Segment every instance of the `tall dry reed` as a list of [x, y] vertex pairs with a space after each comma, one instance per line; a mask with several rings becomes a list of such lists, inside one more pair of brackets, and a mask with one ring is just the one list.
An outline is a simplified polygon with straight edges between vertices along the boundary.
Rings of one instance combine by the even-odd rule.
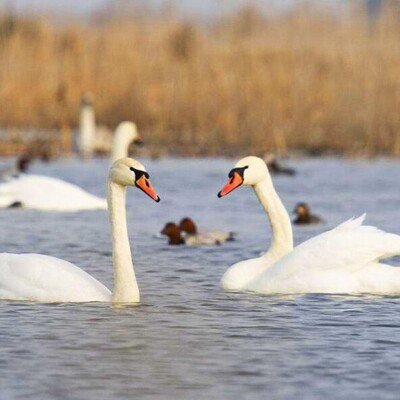
[[284, 14], [269, 16], [250, 6], [207, 24], [167, 15], [162, 16], [118, 17], [90, 23], [75, 21], [58, 24], [47, 18], [27, 18], [4, 15], [0, 17], [0, 126], [54, 128], [62, 124], [77, 125], [79, 101], [83, 92], [93, 91], [98, 122], [114, 127], [120, 120], [135, 120], [152, 146], [170, 152], [188, 154], [236, 154], [272, 152], [284, 153], [291, 150], [299, 150], [315, 153], [330, 151], [352, 155], [400, 154], [400, 16], [395, 4], [385, 9], [373, 27], [367, 23], [363, 10], [357, 7], [341, 16], [299, 8]]

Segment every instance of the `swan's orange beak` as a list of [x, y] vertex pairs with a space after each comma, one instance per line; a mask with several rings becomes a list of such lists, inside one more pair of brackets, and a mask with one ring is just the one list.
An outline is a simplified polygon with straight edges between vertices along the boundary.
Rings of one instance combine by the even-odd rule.
[[226, 195], [238, 187], [243, 183], [244, 179], [242, 175], [237, 171], [232, 171], [232, 175], [228, 181], [222, 189], [218, 194], [218, 197], [222, 197]]
[[159, 197], [151, 183], [151, 181], [144, 175], [143, 175], [138, 179], [136, 181], [136, 186], [144, 192], [155, 201], [158, 202], [160, 201], [160, 197]]

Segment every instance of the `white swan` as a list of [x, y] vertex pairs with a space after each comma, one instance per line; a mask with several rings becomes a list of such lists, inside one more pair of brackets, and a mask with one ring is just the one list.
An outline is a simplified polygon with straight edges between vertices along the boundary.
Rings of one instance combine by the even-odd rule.
[[93, 105], [93, 98], [92, 94], [86, 93], [82, 98], [80, 107], [79, 124], [79, 134], [77, 142], [78, 149], [81, 156], [85, 158], [91, 157], [93, 153], [94, 149], [96, 133], [96, 129], [95, 116]]
[[151, 184], [149, 176], [142, 164], [135, 160], [128, 158], [124, 158], [115, 162], [111, 167], [108, 180], [108, 200], [112, 237], [114, 276], [114, 290], [113, 294], [102, 284], [84, 271], [71, 263], [57, 258], [38, 254], [12, 254], [4, 253], [0, 254], [0, 299], [37, 301], [38, 302], [87, 302], [91, 301], [136, 302], [140, 300], [139, 291], [133, 267], [126, 223], [125, 198], [126, 186], [136, 186], [158, 202], [159, 198]]
[[359, 218], [350, 220], [293, 248], [292, 230], [289, 217], [273, 186], [272, 181], [265, 163], [257, 157], [247, 157], [240, 160], [229, 174], [229, 181], [217, 195], [221, 198], [242, 184], [252, 186], [271, 223], [273, 234], [271, 246], [263, 256], [240, 262], [230, 267], [222, 277], [221, 285], [226, 290], [255, 292], [263, 294], [333, 293], [354, 294], [360, 293], [379, 294], [400, 294], [400, 269], [386, 264], [379, 263], [379, 260], [400, 254], [400, 235], [386, 233], [374, 227], [362, 225], [365, 215]]
[[[22, 174], [16, 177], [11, 177], [4, 182], [0, 183], [0, 208], [15, 207], [19, 207], [50, 211], [74, 211], [96, 209], [107, 209], [107, 203], [106, 199], [95, 196], [87, 192], [75, 185], [57, 178], [38, 175], [28, 175]], [[130, 142], [139, 143], [141, 140], [135, 124], [131, 122], [121, 122], [117, 128], [113, 140], [111, 159], [112, 163], [117, 159], [127, 156]]]

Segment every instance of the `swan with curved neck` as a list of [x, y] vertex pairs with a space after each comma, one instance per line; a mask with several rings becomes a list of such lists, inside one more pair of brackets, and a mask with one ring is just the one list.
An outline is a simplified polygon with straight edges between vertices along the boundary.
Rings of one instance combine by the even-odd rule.
[[125, 194], [127, 186], [135, 186], [144, 192], [156, 202], [160, 200], [149, 179], [149, 175], [142, 164], [135, 160], [128, 158], [124, 158], [115, 162], [110, 169], [107, 187], [112, 240], [114, 275], [114, 290], [112, 294], [105, 286], [78, 267], [66, 261], [45, 255], [35, 254], [14, 254], [4, 253], [0, 254], [0, 299], [37, 301], [38, 302], [73, 302], [108, 301], [129, 303], [140, 302], [139, 290], [133, 266], [127, 228], [125, 205]]
[[[57, 178], [39, 175], [29, 175], [21, 174], [17, 177], [8, 179], [4, 182], [0, 184], [0, 208], [12, 207], [16, 204], [24, 208], [36, 209], [50, 211], [72, 211], [102, 209], [107, 209], [107, 200], [91, 194], [78, 187], [70, 183]], [[112, 146], [111, 163], [119, 159], [127, 156], [130, 143], [141, 144], [141, 138], [134, 123], [126, 121], [119, 124], [115, 132]]]
[[111, 157], [111, 163], [121, 158], [128, 156], [128, 152], [130, 144], [133, 143], [137, 145], [141, 145], [143, 143], [138, 131], [136, 124], [130, 121], [123, 121], [118, 125], [116, 129], [112, 140]]
[[317, 236], [293, 248], [292, 230], [289, 216], [274, 188], [268, 169], [263, 160], [250, 156], [240, 160], [230, 172], [228, 182], [218, 194], [221, 198], [242, 185], [252, 186], [259, 201], [267, 214], [272, 230], [272, 241], [268, 250], [263, 256], [243, 261], [231, 266], [222, 277], [221, 284], [224, 289], [236, 291], [250, 291], [264, 294], [291, 293], [371, 293], [375, 294], [400, 293], [400, 269], [379, 262], [379, 260], [400, 254], [400, 236], [383, 232], [374, 227], [362, 225], [364, 217], [347, 221], [332, 230]]

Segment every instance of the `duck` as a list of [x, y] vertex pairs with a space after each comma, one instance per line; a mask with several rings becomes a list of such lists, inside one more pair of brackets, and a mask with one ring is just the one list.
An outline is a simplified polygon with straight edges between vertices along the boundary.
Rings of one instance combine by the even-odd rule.
[[264, 160], [268, 167], [270, 173], [273, 174], [281, 174], [286, 175], [293, 176], [296, 174], [296, 170], [292, 168], [281, 165], [276, 156], [272, 154], [268, 153], [267, 152], [264, 156]]
[[293, 221], [293, 223], [298, 225], [317, 224], [323, 222], [322, 218], [316, 215], [311, 214], [310, 209], [310, 208], [307, 203], [303, 202], [298, 202], [295, 207], [294, 212], [296, 214], [296, 218]]
[[126, 187], [131, 186], [138, 188], [150, 197], [153, 201], [159, 202], [160, 198], [154, 188], [145, 167], [138, 161], [130, 158], [123, 158], [118, 160], [111, 166], [107, 181], [107, 197], [112, 237], [112, 254], [114, 273], [114, 288], [113, 293], [100, 282], [80, 268], [69, 262], [58, 258], [40, 254], [22, 254], [0, 253], [0, 299], [48, 303], [61, 302], [95, 302], [136, 303], [140, 301], [140, 293], [133, 266], [127, 228], [125, 203]]
[[211, 237], [197, 237], [192, 235], [186, 236], [188, 235], [183, 236], [180, 227], [176, 223], [172, 222], [167, 222], [160, 233], [168, 237], [168, 245], [177, 245], [200, 246], [209, 246], [218, 245], [222, 244], [216, 239]]
[[7, 179], [11, 177], [17, 177], [22, 173], [24, 173], [28, 171], [30, 164], [31, 166], [32, 159], [31, 157], [25, 154], [21, 154], [23, 155], [19, 156], [14, 166], [7, 167], [1, 170], [0, 171], [0, 179], [2, 180]]
[[234, 240], [234, 233], [225, 231], [215, 230], [203, 230], [199, 232], [195, 223], [190, 217], [184, 217], [179, 224], [179, 229], [184, 233], [186, 241], [192, 241], [193, 243], [204, 244], [210, 244], [210, 239], [215, 240], [214, 244], [220, 244], [223, 242], [230, 241]]
[[272, 228], [272, 240], [269, 248], [265, 254], [259, 257], [239, 262], [230, 267], [223, 275], [221, 281], [222, 288], [227, 291], [250, 292], [261, 294], [295, 294], [314, 293], [337, 294], [372, 294], [377, 295], [400, 294], [400, 268], [381, 262], [381, 260], [400, 254], [400, 235], [385, 232], [373, 226], [363, 225], [365, 214], [357, 218], [352, 218], [332, 229], [314, 237], [294, 247], [291, 223], [289, 216], [275, 189], [267, 167], [264, 161], [258, 157], [250, 156], [239, 160], [229, 174], [229, 180], [219, 193], [217, 197], [223, 197], [243, 185], [251, 186], [266, 213]]
[[[78, 186], [57, 178], [39, 175], [34, 175], [20, 174], [16, 177], [11, 177], [0, 184], [0, 208], [26, 208], [47, 211], [73, 212], [84, 210], [103, 210], [107, 209], [107, 200], [89, 193]], [[141, 140], [135, 124], [128, 121], [124, 121], [119, 124], [115, 132], [111, 157], [111, 163], [120, 158], [127, 156], [129, 143]]]
[[160, 233], [167, 236], [168, 238], [168, 244], [171, 245], [181, 245], [186, 243], [182, 237], [181, 232], [178, 225], [176, 223], [172, 222], [167, 222], [164, 227], [161, 231]]

